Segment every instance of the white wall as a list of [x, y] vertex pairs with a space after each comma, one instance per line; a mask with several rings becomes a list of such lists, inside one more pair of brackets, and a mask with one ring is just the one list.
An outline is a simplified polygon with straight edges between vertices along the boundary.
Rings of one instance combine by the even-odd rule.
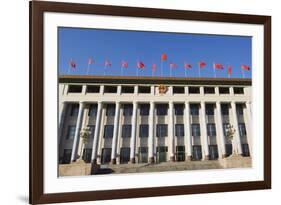
[[[27, 204], [28, 194], [28, 57], [28, 2], [23, 0], [7, 0], [1, 2], [1, 30], [0, 37], [1, 93], [1, 110], [1, 142], [0, 146], [1, 158], [0, 181], [1, 195], [0, 200], [1, 204]], [[280, 23], [281, 15], [277, 0], [187, 0], [183, 1], [177, 0], [115, 0], [85, 0], [82, 2], [102, 4], [111, 4], [131, 6], [156, 7], [175, 9], [245, 13], [272, 15], [273, 19], [273, 101], [273, 153], [273, 190], [226, 193], [221, 193], [198, 195], [180, 196], [162, 197], [105, 201], [96, 202], [97, 205], [113, 204], [128, 205], [133, 203], [136, 204], [205, 204], [213, 205], [224, 204], [232, 205], [248, 203], [255, 204], [274, 204], [279, 204], [273, 200], [279, 201], [281, 186], [281, 165], [278, 150], [280, 150], [281, 141], [281, 137], [278, 131], [278, 121], [277, 117], [281, 115], [279, 103], [280, 97], [280, 90], [279, 92], [281, 71], [278, 67], [280, 63], [279, 59], [281, 42], [280, 37], [281, 36]], [[78, 204], [92, 204], [91, 202], [75, 203]]]

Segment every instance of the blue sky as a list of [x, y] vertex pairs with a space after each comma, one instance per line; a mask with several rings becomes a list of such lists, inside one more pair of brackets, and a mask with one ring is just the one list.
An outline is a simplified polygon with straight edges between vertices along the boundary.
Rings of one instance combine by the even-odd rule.
[[[172, 77], [199, 77], [198, 66], [198, 61], [204, 61], [208, 65], [200, 71], [201, 77], [214, 77], [213, 63], [219, 63], [224, 65], [224, 70], [216, 70], [216, 77], [228, 77], [227, 70], [228, 65], [232, 66], [232, 77], [242, 78], [241, 64], [245, 64], [250, 66], [250, 71], [244, 71], [245, 78], [251, 78], [252, 69], [251, 65], [252, 61], [251, 57], [252, 55], [252, 38], [244, 36], [209, 35], [174, 33], [152, 32], [127, 31], [115, 30], [73, 28], [66, 28], [60, 27], [58, 30], [59, 37], [58, 52], [59, 63], [58, 61], [59, 74], [87, 75], [88, 59], [93, 58], [94, 64], [90, 65], [89, 75], [111, 75], [118, 76], [122, 74], [125, 76], [152, 76], [152, 70], [151, 68], [153, 63], [157, 64], [157, 69], [153, 76], [160, 76], [161, 70], [161, 54], [166, 53], [168, 58], [167, 61], [163, 61], [163, 76], [170, 76], [170, 72], [169, 63], [175, 63], [178, 67], [172, 70]], [[137, 71], [136, 64], [138, 60], [145, 64], [145, 68]], [[127, 61], [129, 66], [121, 71], [121, 60]], [[104, 69], [104, 62], [107, 58], [113, 66]], [[71, 58], [76, 64], [76, 69], [70, 69], [69, 62]], [[192, 68], [185, 71], [184, 66], [184, 62], [192, 65]]]

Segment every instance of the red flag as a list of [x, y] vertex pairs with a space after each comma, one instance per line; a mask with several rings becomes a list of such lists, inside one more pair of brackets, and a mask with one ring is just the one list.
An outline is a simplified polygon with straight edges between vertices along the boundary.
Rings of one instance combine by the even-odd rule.
[[241, 64], [241, 68], [244, 70], [248, 70], [249, 72], [250, 68], [248, 65], [243, 64], [242, 66]]
[[128, 68], [128, 62], [123, 60], [121, 63], [121, 67], [124, 68]]
[[76, 67], [76, 63], [71, 59], [69, 63], [70, 67], [73, 69], [77, 68]]
[[216, 69], [223, 69], [223, 65], [222, 64], [214, 63], [213, 64], [213, 68]]
[[167, 59], [167, 56], [164, 52], [161, 56], [161, 60], [164, 61], [168, 60]]
[[171, 63], [169, 64], [170, 68], [177, 68], [177, 65], [175, 63]]
[[94, 63], [94, 60], [91, 58], [89, 58], [88, 61], [88, 65], [90, 65]]
[[111, 64], [109, 60], [105, 60], [104, 64], [107, 68], [109, 66], [110, 68]]
[[156, 72], [157, 66], [155, 63], [153, 64], [152, 65], [152, 71], [155, 72]]
[[145, 66], [143, 62], [139, 61], [137, 63], [137, 68], [143, 69], [144, 67], [145, 69]]
[[199, 61], [198, 64], [199, 68], [204, 68], [206, 65], [207, 64], [203, 61]]
[[185, 63], [184, 64], [184, 68], [187, 69], [192, 68], [191, 64]]
[[232, 67], [230, 66], [226, 67], [228, 68], [228, 74], [231, 75], [232, 73]]

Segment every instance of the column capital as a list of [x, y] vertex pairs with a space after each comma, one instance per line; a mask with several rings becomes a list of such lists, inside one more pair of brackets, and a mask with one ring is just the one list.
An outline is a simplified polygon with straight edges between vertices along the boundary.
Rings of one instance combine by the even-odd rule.
[[79, 101], [79, 105], [83, 105], [81, 106], [85, 105], [85, 102], [84, 101]]

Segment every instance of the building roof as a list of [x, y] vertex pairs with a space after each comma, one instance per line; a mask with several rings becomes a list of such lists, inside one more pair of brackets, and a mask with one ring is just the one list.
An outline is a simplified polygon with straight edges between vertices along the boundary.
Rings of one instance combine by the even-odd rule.
[[227, 85], [245, 85], [249, 86], [253, 83], [251, 78], [198, 78], [192, 77], [194, 78], [178, 77], [166, 77], [134, 76], [106, 76], [86, 75], [59, 75], [59, 83], [96, 83], [119, 84], [178, 84], [185, 85], [183, 84], [190, 85]]

